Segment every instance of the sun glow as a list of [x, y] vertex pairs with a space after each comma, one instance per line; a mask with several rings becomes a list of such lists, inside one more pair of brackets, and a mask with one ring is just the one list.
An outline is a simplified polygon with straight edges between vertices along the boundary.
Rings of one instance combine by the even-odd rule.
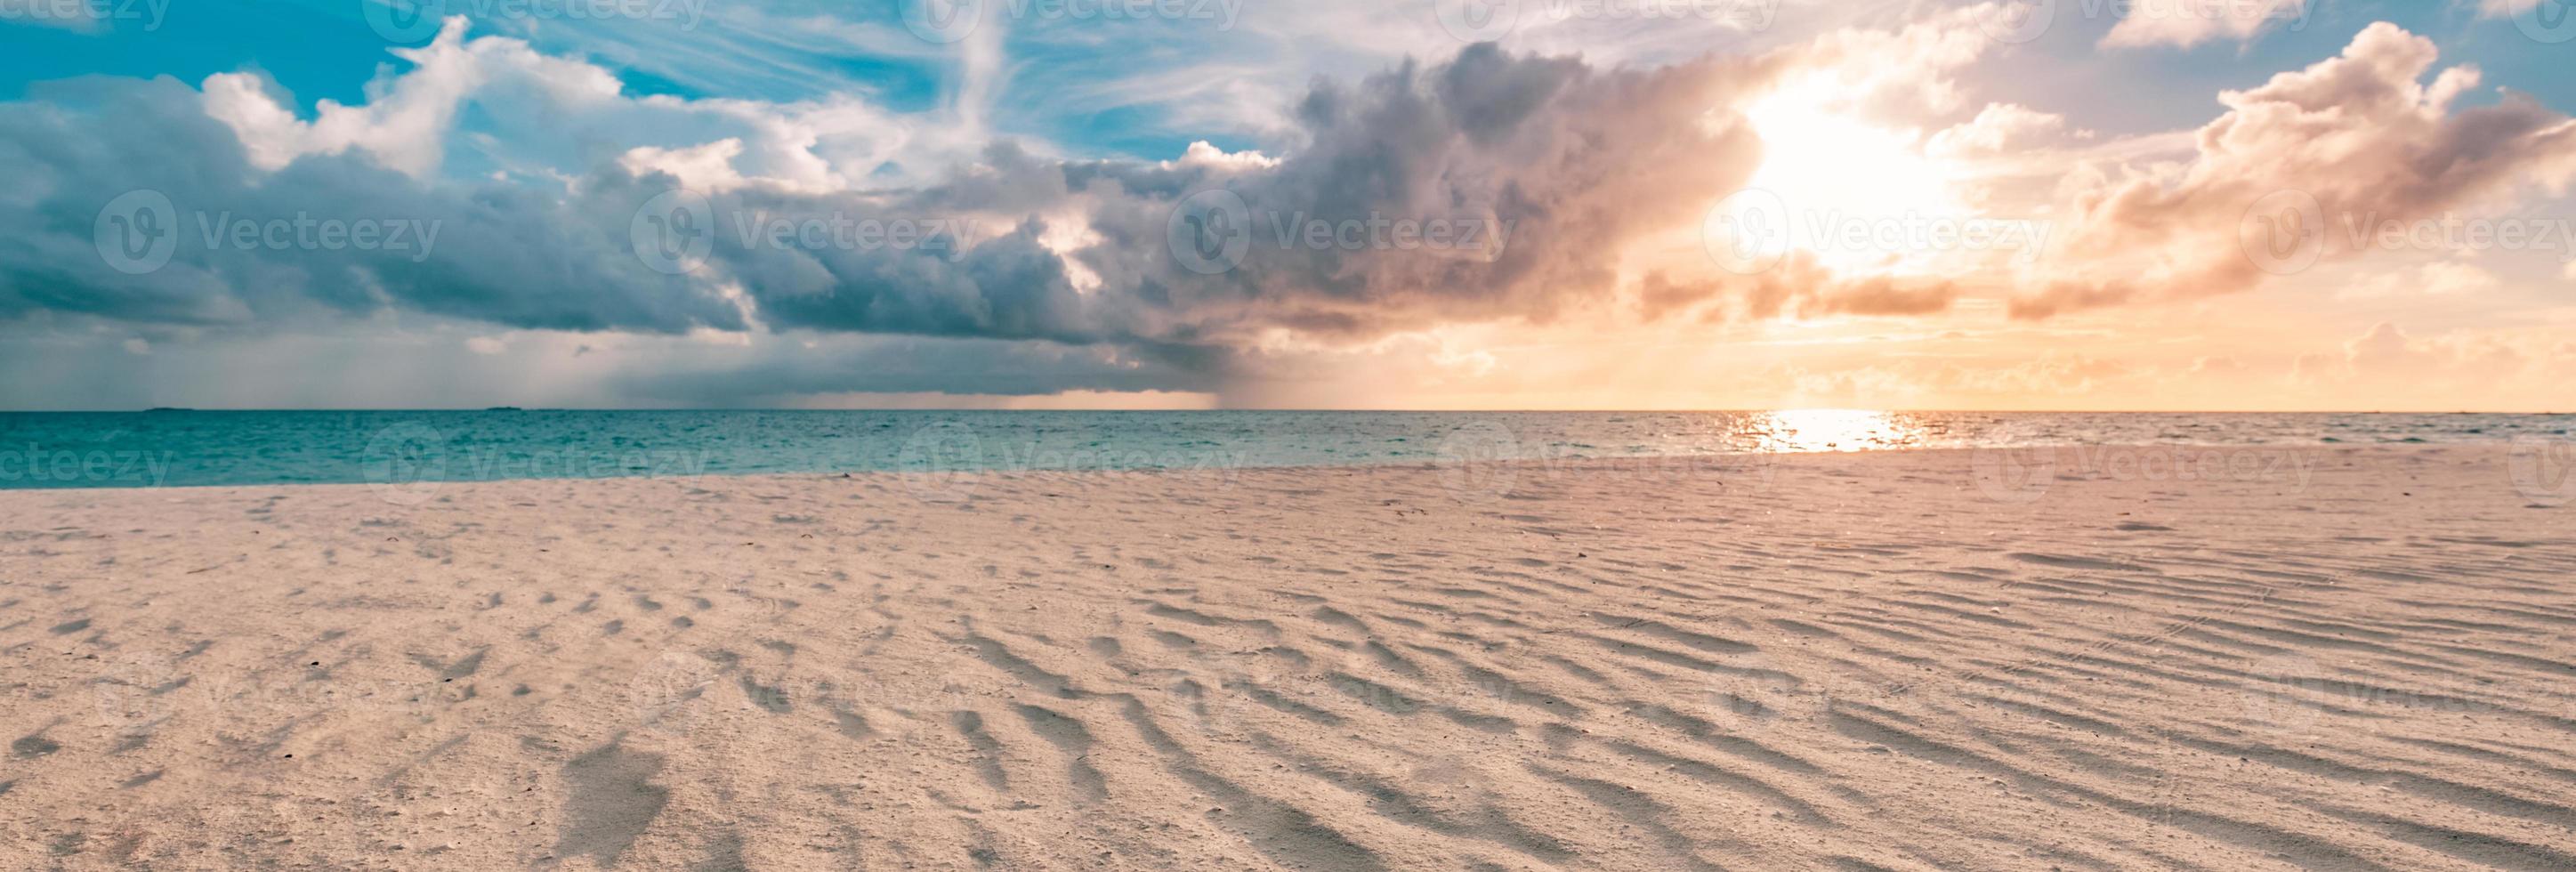
[[1788, 453], [1850, 451], [1907, 447], [1920, 443], [1924, 435], [1920, 426], [1895, 414], [1881, 411], [1848, 409], [1798, 409], [1765, 412], [1748, 426], [1765, 451]]
[[1814, 252], [1822, 263], [1839, 271], [1883, 271], [1919, 260], [1928, 252], [1886, 251], [1884, 246], [1854, 245], [1836, 239], [1856, 224], [1966, 217], [1968, 210], [1948, 191], [1949, 166], [1922, 153], [1918, 133], [1878, 127], [1835, 105], [1833, 81], [1818, 75], [1790, 83], [1754, 105], [1746, 113], [1764, 144], [1763, 161], [1747, 185], [1777, 196], [1788, 211], [1791, 247]]

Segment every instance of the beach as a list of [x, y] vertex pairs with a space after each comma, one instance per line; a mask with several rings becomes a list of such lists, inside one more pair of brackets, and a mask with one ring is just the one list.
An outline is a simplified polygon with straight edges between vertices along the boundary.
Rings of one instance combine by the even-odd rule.
[[2369, 869], [2576, 869], [2576, 506], [2507, 446], [2301, 446], [1911, 451], [1363, 467], [687, 477], [0, 491], [0, 867], [204, 869]]

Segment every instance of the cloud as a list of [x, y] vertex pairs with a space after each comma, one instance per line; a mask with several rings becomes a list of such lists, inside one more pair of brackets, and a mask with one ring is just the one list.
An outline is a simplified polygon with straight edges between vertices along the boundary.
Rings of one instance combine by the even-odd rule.
[[[1184, 166], [1169, 170], [1110, 164], [1071, 166], [1062, 174], [1070, 195], [1085, 200], [1090, 231], [1104, 240], [1071, 256], [1128, 296], [1116, 316], [1130, 333], [1172, 340], [1241, 342], [1272, 328], [1354, 340], [1447, 320], [1546, 319], [1575, 300], [1608, 294], [1623, 245], [1635, 234], [1693, 223], [1704, 206], [1741, 184], [1758, 161], [1759, 141], [1727, 108], [1755, 91], [1778, 67], [1777, 61], [1717, 58], [1656, 70], [1596, 70], [1574, 59], [1517, 55], [1480, 43], [1441, 65], [1406, 64], [1353, 85], [1321, 82], [1298, 104], [1302, 141], [1273, 165], [1235, 174]], [[1164, 247], [1171, 201], [1216, 186], [1240, 195], [1252, 224], [1252, 241], [1239, 266], [1213, 276], [1178, 269]], [[1443, 251], [1314, 244], [1304, 230], [1388, 220], [1469, 222], [1487, 229], [1484, 241]]]
[[616, 100], [622, 86], [610, 72], [590, 64], [540, 55], [522, 41], [509, 39], [464, 40], [466, 18], [452, 17], [430, 45], [417, 49], [391, 48], [391, 54], [414, 65], [408, 74], [381, 77], [367, 86], [368, 102], [352, 107], [327, 99], [317, 101], [313, 121], [300, 120], [270, 93], [261, 77], [248, 73], [217, 74], [204, 82], [206, 113], [232, 127], [257, 168], [276, 171], [300, 156], [363, 150], [384, 165], [418, 178], [437, 170], [448, 134], [463, 103], [477, 92], [504, 83], [537, 86], [549, 102], [572, 105]]
[[1932, 277], [1902, 277], [1886, 275], [1840, 276], [1821, 264], [1812, 252], [1798, 250], [1787, 253], [1776, 266], [1752, 275], [1731, 275], [1700, 281], [1676, 280], [1663, 271], [1650, 272], [1641, 279], [1636, 295], [1640, 318], [1648, 322], [1686, 314], [1706, 324], [1738, 320], [1766, 320], [1786, 316], [1818, 318], [1836, 315], [1877, 316], [1927, 315], [1949, 310], [1964, 290], [1957, 281]]
[[1989, 103], [1970, 121], [1936, 132], [1923, 146], [1927, 155], [1949, 158], [1987, 158], [2017, 154], [2054, 144], [2067, 136], [2066, 120], [2063, 116], [2009, 103]]
[[[1743, 184], [1762, 145], [1736, 109], [1796, 59], [1787, 53], [1618, 70], [1476, 44], [1441, 62], [1406, 61], [1353, 83], [1319, 79], [1294, 106], [1295, 135], [1279, 157], [1195, 145], [1174, 161], [1058, 159], [1005, 140], [932, 164], [895, 133], [866, 131], [877, 110], [851, 102], [785, 103], [627, 95], [606, 70], [504, 37], [467, 38], [464, 19], [452, 19], [429, 46], [395, 51], [410, 69], [380, 73], [360, 105], [320, 100], [309, 113], [256, 73], [216, 74], [197, 91], [173, 80], [92, 79], [49, 85], [0, 108], [0, 152], [24, 182], [0, 198], [0, 318], [61, 317], [258, 332], [398, 316], [464, 320], [526, 330], [684, 334], [696, 330], [843, 333], [1058, 343], [1157, 361], [1160, 382], [1085, 384], [1107, 390], [1175, 387], [1169, 374], [1190, 366], [1221, 373], [1246, 350], [1279, 340], [1351, 344], [1447, 322], [1547, 319], [1609, 298], [1627, 240], [1646, 231], [1692, 224], [1706, 203]], [[1176, 203], [1210, 189], [1229, 191], [1246, 205], [1253, 238], [1239, 265], [1210, 275], [1184, 268], [1166, 246]], [[94, 219], [120, 195], [141, 189], [169, 198], [179, 226], [168, 265], [134, 276], [113, 268], [93, 243]], [[642, 207], [678, 188], [706, 205], [705, 253], [674, 275], [635, 251]], [[404, 250], [315, 245], [297, 229], [307, 221], [401, 223], [421, 231]], [[1452, 221], [1476, 241], [1445, 250], [1386, 243], [1385, 226]], [[815, 243], [808, 229], [903, 224], [923, 228], [908, 245]], [[1872, 311], [1925, 305], [1894, 286], [1873, 286], [1834, 307]]]
[[2511, 343], [2495, 337], [2466, 334], [2423, 339], [2410, 336], [2394, 323], [2382, 321], [2344, 344], [2341, 361], [2308, 357], [2300, 361], [2301, 375], [2315, 380], [2375, 383], [2417, 389], [2487, 389], [2502, 381], [2533, 373], [2535, 359]]
[[2541, 3], [2550, 0], [2476, 0], [2479, 13], [2481, 18], [2498, 19], [2507, 18], [2534, 9]]
[[767, 344], [740, 354], [657, 355], [616, 370], [606, 379], [609, 393], [646, 404], [700, 407], [771, 407], [796, 397], [851, 393], [927, 393], [1034, 396], [1077, 390], [1124, 393], [1156, 391], [1202, 393], [1220, 391], [1228, 375], [1223, 368], [1204, 361], [1141, 356], [1108, 346], [1081, 347], [984, 339], [841, 336], [810, 345]]
[[[872, 91], [788, 101], [632, 93], [611, 68], [452, 22], [427, 46], [399, 50], [355, 102], [301, 101], [260, 72], [221, 73], [198, 82], [96, 78], [38, 86], [0, 108], [0, 158], [18, 177], [0, 196], [0, 336], [151, 336], [152, 363], [179, 369], [196, 343], [435, 334], [402, 360], [456, 379], [529, 363], [580, 372], [610, 395], [648, 404], [776, 403], [795, 396], [947, 392], [997, 397], [1071, 390], [1270, 396], [1323, 360], [1437, 358], [1440, 374], [1508, 372], [1523, 362], [1476, 347], [1407, 343], [1457, 328], [1583, 331], [1640, 317], [1673, 330], [1777, 318], [1980, 316], [1994, 286], [2022, 289], [2008, 311], [2023, 319], [2239, 290], [2268, 278], [2239, 245], [2247, 206], [2274, 190], [2304, 191], [2334, 214], [2410, 220], [2566, 184], [2569, 121], [2517, 94], [2479, 106], [2474, 68], [2434, 69], [2431, 43], [2384, 24], [2363, 32], [2341, 56], [2222, 98], [2226, 112], [2175, 150], [2062, 148], [2089, 135], [2055, 112], [1970, 99], [1973, 65], [1994, 43], [1946, 12], [1893, 30], [1845, 30], [1766, 52], [1641, 63], [1615, 54], [1540, 54], [1481, 43], [1396, 62], [1359, 52], [1372, 73], [1165, 94], [1275, 108], [1215, 107], [1211, 116], [1263, 119], [1257, 138], [1159, 144], [1141, 160], [983, 133], [1014, 129], [1008, 95], [978, 91], [1031, 75], [1028, 58], [970, 57], [978, 79], [923, 111], [896, 111]], [[1892, 258], [1832, 270], [1802, 251], [1760, 276], [1712, 275], [1697, 251], [1681, 266], [1661, 246], [1752, 175], [1767, 147], [1747, 108], [1814, 96], [1942, 167], [1965, 167], [1953, 188], [1999, 179], [2042, 192], [2035, 170], [2089, 160], [2030, 212], [2074, 232], [2033, 263], [1916, 278]], [[141, 276], [115, 271], [95, 246], [101, 207], [135, 189], [167, 195], [182, 224], [169, 265]], [[418, 251], [240, 244], [208, 223], [259, 228], [308, 215], [435, 227], [434, 249]], [[1168, 247], [1175, 206], [1212, 190], [1240, 198], [1251, 233], [1239, 261], [1211, 274], [1189, 269]], [[637, 255], [642, 207], [678, 189], [705, 206], [704, 250], [675, 275]], [[1388, 245], [1375, 228], [1399, 222], [1454, 221], [1484, 228], [1484, 244], [1444, 250]], [[916, 227], [909, 244], [815, 243], [811, 228]], [[2474, 275], [2405, 273], [2467, 294]], [[1027, 45], [995, 28], [978, 51]], [[1509, 45], [1548, 44], [1561, 30], [1531, 30]], [[1044, 36], [1068, 45], [1097, 33], [1062, 28]], [[2355, 254], [2337, 233], [2322, 255]]]
[[[45, 86], [42, 101], [0, 104], [0, 156], [16, 173], [16, 192], [0, 196], [0, 319], [50, 312], [130, 322], [242, 326], [353, 317], [395, 308], [535, 328], [675, 332], [695, 326], [741, 327], [739, 309], [708, 289], [646, 269], [624, 246], [636, 201], [616, 185], [590, 185], [574, 196], [508, 184], [430, 185], [356, 154], [315, 154], [265, 173], [230, 130], [206, 114], [201, 94], [167, 78], [144, 82], [90, 79]], [[158, 270], [129, 276], [105, 262], [94, 231], [104, 208], [132, 190], [168, 198], [160, 234], [172, 243], [172, 259]], [[376, 227], [371, 245], [320, 233], [323, 222]]]
[[2502, 286], [2502, 280], [2495, 274], [2473, 264], [2450, 260], [2425, 263], [2412, 271], [2380, 272], [2372, 278], [2344, 288], [2335, 295], [2338, 300], [2376, 300], [2397, 298], [2413, 294], [2432, 296], [2466, 296], [2493, 291]]
[[[2015, 317], [2032, 318], [2136, 300], [2186, 298], [2243, 290], [2306, 261], [2353, 256], [2374, 246], [2372, 230], [2391, 222], [2409, 224], [2519, 196], [2534, 189], [2560, 195], [2576, 171], [2576, 121], [2513, 91], [2493, 105], [2454, 109], [2454, 101], [2478, 85], [2475, 67], [2448, 67], [2424, 82], [2438, 55], [2432, 41], [2380, 22], [2362, 31], [2338, 57], [2274, 77], [2263, 86], [2219, 95], [2228, 111], [2199, 129], [2190, 160], [2129, 170], [2122, 180], [2106, 180], [2077, 197], [2078, 220], [2069, 247], [2075, 267], [2012, 305]], [[2290, 243], [2287, 251], [2255, 252], [2257, 244]]]
[[2167, 46], [2187, 48], [2212, 40], [2249, 40], [2267, 28], [2284, 23], [2293, 28], [2306, 26], [2311, 0], [2135, 0], [2124, 5], [2128, 13], [2102, 38], [2103, 47], [2138, 47]]
[[[95, 81], [6, 106], [9, 154], [43, 183], [0, 211], [20, 252], [0, 315], [48, 308], [135, 321], [243, 322], [310, 302], [355, 315], [390, 306], [522, 327], [581, 329], [795, 328], [1092, 342], [1130, 340], [1222, 345], [1274, 328], [1362, 337], [1444, 318], [1546, 317], [1564, 295], [1606, 286], [1622, 238], [1639, 227], [1686, 221], [1700, 200], [1739, 183], [1759, 153], [1750, 131], [1725, 121], [1729, 99], [1759, 85], [1777, 62], [1715, 58], [1670, 68], [1616, 71], [1477, 45], [1440, 64], [1409, 62], [1355, 84], [1320, 81], [1297, 105], [1300, 141], [1288, 159], [1195, 149], [1177, 162], [1061, 161], [996, 144], [911, 188], [868, 186], [843, 171], [890, 165], [838, 150], [827, 123], [865, 117], [839, 107], [625, 96], [607, 71], [495, 36], [468, 40], [455, 18], [428, 47], [395, 51], [412, 69], [379, 77], [360, 106], [320, 100], [308, 121], [262, 77], [227, 73], [208, 78], [200, 95], [172, 82]], [[237, 250], [183, 240], [172, 266], [145, 277], [121, 277], [98, 265], [85, 221], [120, 192], [161, 190], [190, 218], [378, 215], [434, 222], [446, 236], [421, 260], [302, 250]], [[683, 185], [709, 197], [724, 222], [939, 219], [989, 232], [943, 238], [941, 250], [776, 246], [720, 231], [700, 273], [672, 278], [641, 269], [622, 244], [638, 203]], [[1162, 243], [1174, 201], [1215, 186], [1239, 193], [1264, 231], [1292, 230], [1290, 245], [1264, 240], [1233, 271], [1208, 277], [1177, 268]], [[1304, 223], [1478, 221], [1491, 242], [1471, 251], [1437, 253], [1303, 244]], [[527, 169], [462, 180], [447, 167], [467, 105], [484, 125], [514, 132], [462, 141], [509, 143], [495, 161]], [[1103, 284], [1078, 294], [1070, 276], [1077, 267]], [[674, 141], [693, 130], [727, 135]]]
[[1956, 112], [1966, 101], [1957, 77], [1995, 45], [1978, 25], [1991, 12], [1989, 7], [1970, 7], [1938, 15], [1892, 30], [1845, 28], [1824, 33], [1795, 53], [1809, 86], [1798, 89], [1798, 96], [1831, 104], [1823, 108], [1856, 110], [1866, 117], [1884, 121], [1915, 122]]

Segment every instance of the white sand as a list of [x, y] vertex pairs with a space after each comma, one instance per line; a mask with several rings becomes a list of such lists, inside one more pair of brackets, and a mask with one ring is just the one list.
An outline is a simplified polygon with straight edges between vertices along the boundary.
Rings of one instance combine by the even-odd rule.
[[804, 869], [913, 868], [2576, 868], [2576, 508], [2537, 508], [2498, 449], [2226, 451], [2215, 480], [2182, 480], [2170, 451], [2060, 460], [2044, 492], [2023, 489], [2016, 458], [1963, 452], [1447, 469], [1241, 471], [1226, 475], [859, 476], [450, 484], [423, 495], [353, 486], [0, 493], [0, 741], [0, 868]]

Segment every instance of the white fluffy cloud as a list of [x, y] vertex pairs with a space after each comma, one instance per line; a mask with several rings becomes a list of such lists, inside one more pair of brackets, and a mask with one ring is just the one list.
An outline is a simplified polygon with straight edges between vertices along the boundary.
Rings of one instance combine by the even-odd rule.
[[1926, 142], [1925, 151], [1933, 156], [1953, 158], [1983, 158], [2022, 153], [2055, 144], [2068, 134], [2064, 116], [2010, 103], [1992, 103], [1985, 106], [1972, 120], [1937, 132]]
[[2436, 297], [2467, 297], [2495, 290], [2502, 286], [2502, 280], [2492, 272], [2472, 264], [2454, 260], [2441, 260], [2424, 264], [2412, 270], [2384, 271], [2367, 280], [2345, 288], [2336, 295], [2338, 299], [2355, 301], [2399, 298], [2418, 294]]
[[[2124, 168], [2117, 178], [2106, 176], [2078, 196], [2080, 219], [2068, 251], [2074, 266], [2040, 292], [2015, 301], [2015, 315], [2034, 317], [2152, 297], [2193, 297], [2245, 289], [2266, 278], [2266, 269], [2357, 254], [2374, 246], [2369, 229], [2430, 219], [2531, 194], [2562, 195], [2576, 170], [2576, 120], [2509, 91], [2497, 104], [2455, 109], [2454, 102], [2477, 86], [2480, 72], [2473, 66], [2452, 66], [2430, 77], [2439, 52], [2432, 41], [2380, 22], [2362, 31], [2338, 57], [2274, 77], [2261, 87], [2219, 95], [2228, 111], [2200, 129], [2189, 161]], [[2264, 261], [2247, 247], [2269, 217], [2304, 235], [2284, 235], [2294, 246]]]
[[2534, 9], [2542, 2], [2553, 2], [2553, 0], [2476, 0], [2478, 9], [2482, 17], [2491, 18], [2505, 18]]
[[2109, 47], [2169, 46], [2187, 48], [2212, 40], [2248, 40], [2272, 26], [2304, 26], [2312, 0], [2133, 0], [2126, 4], [2127, 14], [2105, 35], [2102, 45]]

